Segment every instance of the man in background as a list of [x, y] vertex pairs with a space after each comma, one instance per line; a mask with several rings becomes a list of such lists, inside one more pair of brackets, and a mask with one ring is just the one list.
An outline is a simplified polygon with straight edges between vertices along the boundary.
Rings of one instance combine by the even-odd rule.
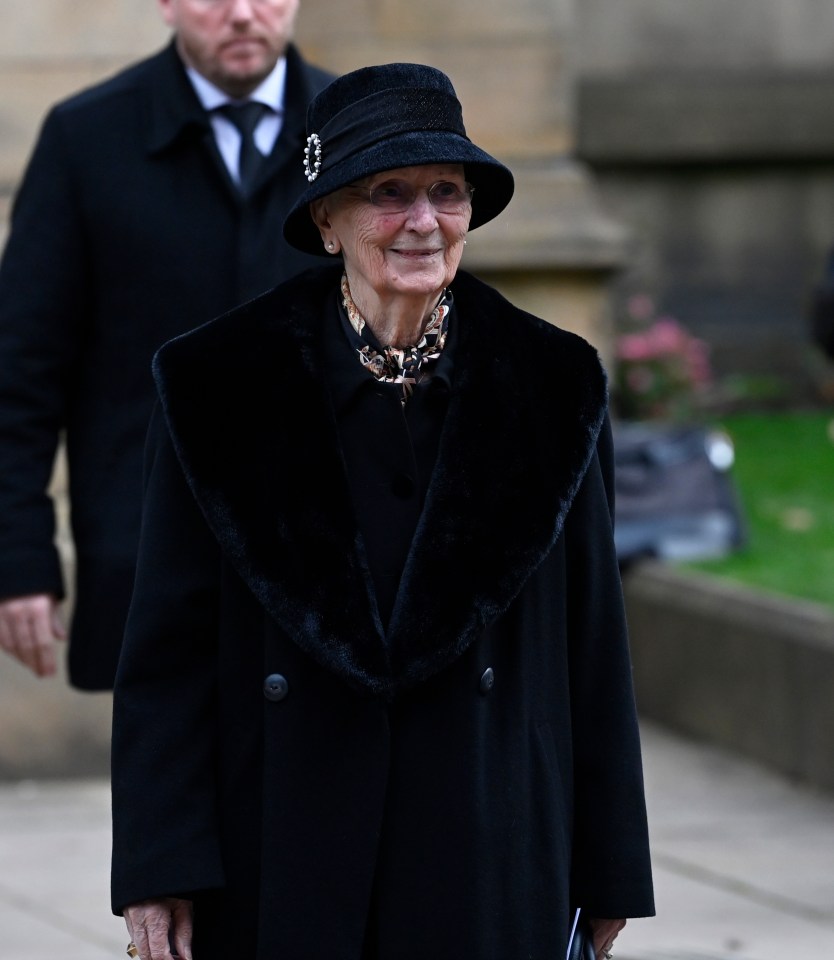
[[42, 677], [56, 672], [57, 642], [65, 635], [58, 608], [65, 592], [54, 537], [54, 511], [47, 489], [59, 440], [65, 436], [69, 470], [71, 517], [76, 559], [76, 585], [69, 657], [69, 681], [80, 690], [111, 689], [133, 580], [140, 517], [143, 442], [154, 395], [149, 363], [158, 345], [284, 280], [314, 262], [285, 244], [281, 233], [284, 216], [305, 184], [303, 161], [306, 105], [333, 77], [305, 62], [291, 41], [300, 0], [156, 0], [173, 36], [168, 48], [54, 107], [46, 118], [14, 204], [10, 233], [0, 269], [0, 647]]

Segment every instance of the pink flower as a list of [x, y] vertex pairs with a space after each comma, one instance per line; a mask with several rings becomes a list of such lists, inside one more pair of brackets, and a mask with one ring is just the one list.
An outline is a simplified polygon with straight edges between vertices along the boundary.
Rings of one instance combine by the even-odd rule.
[[666, 316], [657, 320], [650, 331], [653, 344], [657, 353], [675, 354], [685, 351], [689, 338], [687, 334], [676, 320], [670, 317]]
[[634, 418], [680, 417], [689, 415], [694, 397], [712, 380], [708, 344], [694, 337], [672, 316], [664, 315], [653, 320], [654, 306], [650, 298], [640, 294], [628, 301], [628, 312], [632, 321], [639, 321], [643, 329], [621, 335], [616, 342], [616, 397], [621, 415]]
[[689, 344], [688, 355], [690, 373], [695, 384], [702, 386], [711, 382], [712, 374], [709, 357], [709, 347], [704, 341], [693, 338]]
[[617, 346], [617, 354], [619, 358], [623, 360], [638, 361], [649, 359], [653, 356], [653, 348], [650, 340], [646, 335], [640, 334], [632, 334], [628, 335], [623, 335], [619, 340]]
[[646, 322], [650, 320], [654, 313], [654, 302], [652, 298], [645, 294], [637, 294], [628, 299], [627, 310], [629, 314], [634, 320]]

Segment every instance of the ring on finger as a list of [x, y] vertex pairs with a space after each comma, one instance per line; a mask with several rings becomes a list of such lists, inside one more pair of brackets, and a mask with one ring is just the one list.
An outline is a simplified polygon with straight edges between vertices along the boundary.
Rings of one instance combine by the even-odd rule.
[[134, 958], [139, 958], [139, 952], [134, 942], [130, 941], [126, 948], [126, 952], [129, 957]]

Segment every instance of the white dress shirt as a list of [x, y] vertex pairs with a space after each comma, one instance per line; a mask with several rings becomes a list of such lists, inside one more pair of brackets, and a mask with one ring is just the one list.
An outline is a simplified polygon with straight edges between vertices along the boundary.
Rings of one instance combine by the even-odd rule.
[[[238, 130], [230, 120], [222, 114], [216, 112], [216, 108], [228, 103], [244, 102], [234, 100], [191, 67], [187, 67], [186, 71], [197, 95], [204, 108], [208, 111], [219, 152], [234, 182], [239, 183], [238, 162], [241, 136]], [[282, 126], [286, 76], [286, 58], [280, 58], [271, 72], [246, 100], [261, 102], [269, 108], [255, 129], [253, 136], [257, 149], [266, 156], [270, 153], [280, 133]]]

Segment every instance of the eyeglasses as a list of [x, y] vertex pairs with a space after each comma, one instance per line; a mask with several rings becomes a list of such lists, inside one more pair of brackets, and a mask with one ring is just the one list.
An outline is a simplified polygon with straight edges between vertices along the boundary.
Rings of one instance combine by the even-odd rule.
[[[366, 191], [358, 188], [367, 194], [368, 201], [383, 213], [390, 214], [403, 213], [410, 209], [421, 189], [404, 180], [391, 179], [379, 182]], [[466, 181], [461, 185], [453, 181], [438, 181], [427, 188], [426, 192], [429, 200], [437, 212], [445, 214], [460, 214], [466, 211], [471, 205], [474, 187]]]

